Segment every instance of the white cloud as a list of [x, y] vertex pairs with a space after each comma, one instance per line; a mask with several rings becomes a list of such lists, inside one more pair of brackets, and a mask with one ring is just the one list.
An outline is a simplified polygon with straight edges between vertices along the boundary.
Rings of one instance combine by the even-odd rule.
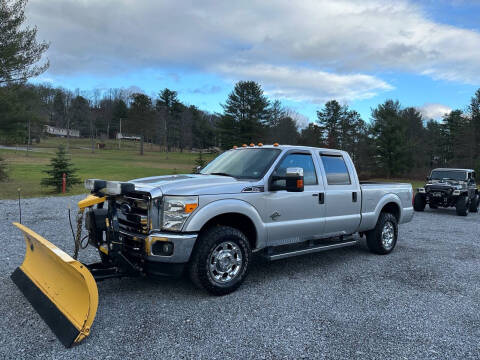
[[436, 103], [425, 103], [425, 104], [419, 107], [417, 107], [417, 110], [421, 113], [424, 118], [431, 119], [439, 120], [439, 119], [443, 118], [444, 115], [449, 114], [452, 110], [451, 108], [445, 105]]
[[[213, 71], [237, 80], [246, 75], [256, 76], [269, 91], [286, 98], [320, 101], [330, 94], [346, 99], [367, 98], [391, 87], [377, 75], [384, 72], [397, 71], [424, 74], [433, 78], [476, 84], [480, 83], [480, 34], [474, 31], [436, 23], [415, 3], [404, 0], [391, 1], [373, 0], [307, 0], [293, 3], [287, 0], [267, 1], [204, 1], [62, 0], [31, 0], [27, 8], [29, 22], [38, 25], [40, 36], [52, 42], [49, 52], [52, 74], [91, 73], [116, 73], [133, 69], [186, 67], [199, 71]], [[299, 79], [288, 79], [297, 75]]]
[[393, 89], [390, 85], [379, 79], [369, 75], [357, 74], [341, 75], [320, 71], [303, 68], [299, 68], [261, 64], [253, 64], [251, 65], [219, 65], [215, 69], [219, 72], [235, 79], [251, 79], [265, 85], [265, 89], [268, 94], [275, 98], [286, 98], [295, 101], [307, 101], [315, 103], [322, 103], [333, 98], [343, 101], [348, 100], [368, 98], [375, 96], [377, 92]]

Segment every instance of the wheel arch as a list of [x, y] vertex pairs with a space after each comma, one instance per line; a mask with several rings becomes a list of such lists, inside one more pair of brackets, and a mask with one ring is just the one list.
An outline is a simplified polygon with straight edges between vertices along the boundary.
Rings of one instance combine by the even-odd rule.
[[235, 199], [226, 199], [212, 202], [199, 209], [192, 217], [186, 225], [183, 231], [190, 232], [196, 232], [201, 233], [211, 226], [218, 225], [230, 226], [238, 229], [244, 233], [249, 240], [252, 250], [262, 246], [266, 240], [266, 233], [264, 225], [257, 210], [250, 204], [244, 201]]

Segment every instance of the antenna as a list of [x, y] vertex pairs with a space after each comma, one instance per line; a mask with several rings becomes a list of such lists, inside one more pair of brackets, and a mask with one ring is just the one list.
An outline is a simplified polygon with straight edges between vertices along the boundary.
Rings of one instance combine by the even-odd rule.
[[20, 225], [22, 222], [22, 218], [21, 201], [21, 188], [18, 188], [17, 190], [18, 194], [18, 198], [19, 214], [19, 219], [20, 217], [19, 221]]

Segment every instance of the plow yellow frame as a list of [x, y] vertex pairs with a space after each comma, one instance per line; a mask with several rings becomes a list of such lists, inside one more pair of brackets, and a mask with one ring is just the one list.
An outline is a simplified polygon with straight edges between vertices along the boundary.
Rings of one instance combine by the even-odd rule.
[[21, 291], [63, 344], [68, 347], [81, 341], [88, 336], [97, 311], [98, 303], [98, 291], [96, 283], [92, 275], [85, 265], [76, 260], [38, 234], [21, 224], [15, 222], [14, 225], [22, 231], [26, 244], [26, 253], [22, 265], [15, 270], [11, 277]]

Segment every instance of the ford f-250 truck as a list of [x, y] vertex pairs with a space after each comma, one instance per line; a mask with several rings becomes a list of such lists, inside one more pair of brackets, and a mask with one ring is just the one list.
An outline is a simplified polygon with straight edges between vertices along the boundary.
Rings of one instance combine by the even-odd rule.
[[[118, 221], [118, 239], [122, 246], [121, 253], [141, 271], [150, 274], [180, 274], [186, 265], [192, 281], [214, 294], [221, 295], [235, 290], [244, 280], [250, 264], [252, 252], [258, 252], [271, 260], [357, 244], [352, 234], [366, 235], [368, 248], [374, 253], [387, 254], [395, 248], [398, 232], [398, 224], [410, 221], [413, 215], [411, 184], [360, 183], [352, 160], [346, 152], [336, 150], [295, 146], [249, 146], [226, 151], [211, 162], [197, 174], [161, 176], [138, 179], [122, 184], [130, 189], [123, 191], [117, 183], [106, 182], [104, 192], [112, 196], [108, 208], [116, 207], [114, 216], [104, 209], [92, 209], [86, 219], [91, 234], [99, 230], [95, 224], [101, 224], [101, 231], [106, 231], [104, 217]], [[104, 237], [100, 234], [91, 238], [91, 243], [100, 248], [102, 257], [108, 262], [108, 245], [103, 243]], [[95, 192], [94, 180], [86, 183]]]
[[[345, 151], [297, 146], [252, 146], [225, 151], [197, 174], [176, 175], [152, 177], [123, 182], [88, 179], [85, 184], [92, 194], [80, 201], [75, 243], [77, 251], [85, 239], [99, 251], [101, 262], [85, 265], [71, 257], [53, 244], [21, 224], [14, 224], [23, 232], [27, 246], [25, 259], [12, 275], [12, 279], [66, 347], [77, 343], [89, 335], [98, 305], [97, 281], [114, 277], [152, 275], [181, 274], [185, 267], [194, 283], [219, 296], [236, 290], [245, 279], [254, 251], [271, 260], [355, 245], [359, 238], [356, 233], [366, 237], [368, 248], [376, 254], [388, 254], [395, 248], [398, 234], [398, 224], [410, 221], [413, 215], [411, 184], [360, 183], [352, 160]], [[83, 218], [89, 234], [82, 239], [81, 233]]]

